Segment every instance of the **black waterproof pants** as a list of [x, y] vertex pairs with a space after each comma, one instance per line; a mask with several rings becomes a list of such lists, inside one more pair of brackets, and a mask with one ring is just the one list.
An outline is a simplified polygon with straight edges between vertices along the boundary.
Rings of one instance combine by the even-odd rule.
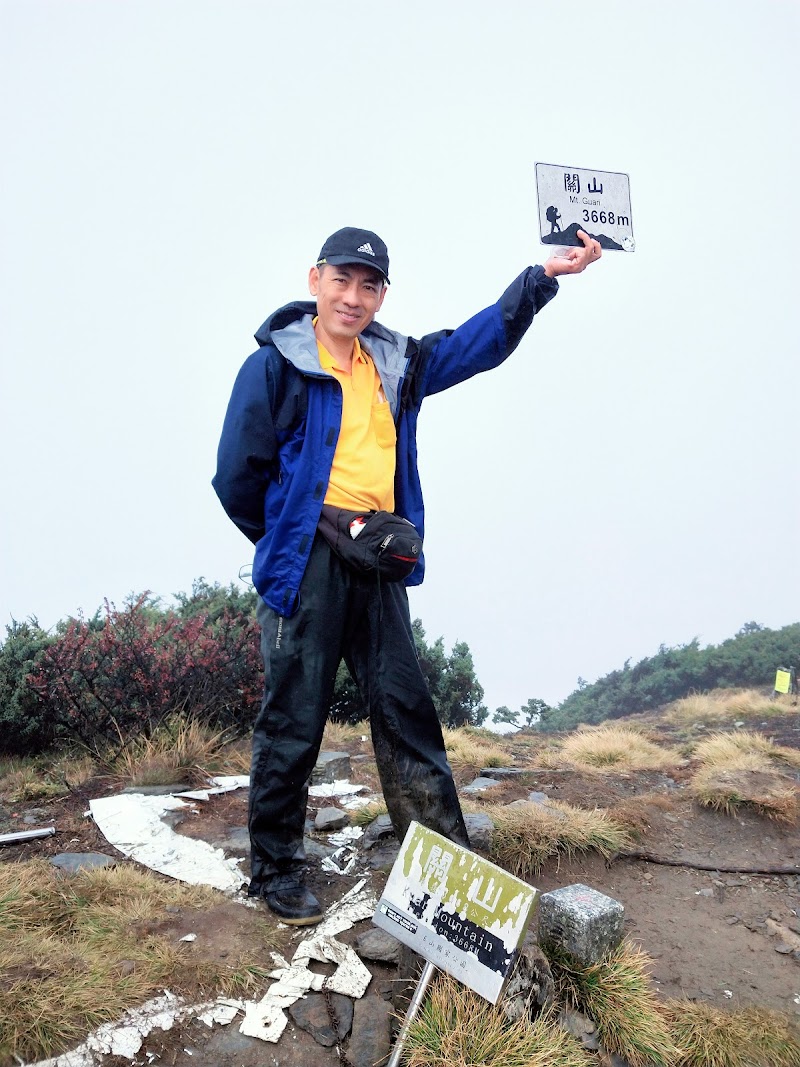
[[262, 630], [261, 648], [265, 666], [265, 693], [254, 730], [250, 788], [249, 827], [251, 842], [251, 895], [302, 884], [305, 859], [303, 840], [309, 780], [319, 752], [339, 662], [343, 657], [358, 685], [370, 718], [372, 739], [384, 797], [397, 837], [402, 840], [412, 819], [467, 847], [469, 843], [436, 712], [417, 660], [405, 587], [400, 583], [378, 583], [351, 570], [333, 552], [325, 540], [317, 534], [301, 586], [299, 609], [288, 619], [280, 616], [261, 602], [257, 613]]

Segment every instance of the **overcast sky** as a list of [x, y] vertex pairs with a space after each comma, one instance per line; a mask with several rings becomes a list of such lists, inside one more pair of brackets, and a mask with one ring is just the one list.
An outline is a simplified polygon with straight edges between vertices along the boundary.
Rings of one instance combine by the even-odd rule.
[[185, 0], [1, 0], [0, 5], [1, 226], [0, 239], [0, 429], [3, 453], [0, 623], [35, 615], [43, 625], [147, 589], [168, 599], [200, 576], [227, 584], [252, 557], [249, 544], [228, 521], [210, 487], [219, 432], [235, 373], [255, 345], [251, 335], [273, 309], [306, 294], [306, 274], [327, 234], [346, 224], [375, 229], [390, 246], [392, 284], [380, 316], [386, 325], [415, 335], [458, 324], [497, 298], [519, 271], [549, 254], [538, 238], [534, 162], [629, 172], [636, 252], [609, 252], [583, 275], [567, 279], [505, 366], [424, 403], [420, 423], [421, 470], [427, 506], [427, 582], [409, 597], [430, 638], [469, 642], [490, 709], [539, 697], [557, 703], [576, 687], [670, 643], [719, 643], [750, 619], [775, 628], [798, 620], [798, 188], [800, 184], [800, 5], [794, 2], [546, 3], [534, 0], [306, 3]]

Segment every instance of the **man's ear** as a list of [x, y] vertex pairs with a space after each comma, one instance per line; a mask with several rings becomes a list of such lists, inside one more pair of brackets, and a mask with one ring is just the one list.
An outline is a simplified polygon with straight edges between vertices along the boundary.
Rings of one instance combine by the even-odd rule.
[[383, 303], [388, 290], [388, 285], [384, 283], [382, 289], [375, 313], [381, 309]]
[[320, 274], [319, 268], [316, 266], [312, 266], [309, 271], [308, 282], [309, 291], [312, 296], [316, 297], [318, 293]]

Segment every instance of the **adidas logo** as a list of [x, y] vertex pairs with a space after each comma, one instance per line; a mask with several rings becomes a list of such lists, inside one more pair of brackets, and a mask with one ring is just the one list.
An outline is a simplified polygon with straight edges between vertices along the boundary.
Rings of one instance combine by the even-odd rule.
[[369, 242], [368, 242], [358, 247], [357, 251], [360, 252], [366, 253], [372, 256], [376, 256]]

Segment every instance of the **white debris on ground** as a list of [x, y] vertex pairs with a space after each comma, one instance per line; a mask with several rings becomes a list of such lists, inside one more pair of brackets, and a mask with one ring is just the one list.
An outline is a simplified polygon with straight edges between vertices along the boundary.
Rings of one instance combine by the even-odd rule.
[[348, 826], [341, 830], [330, 834], [328, 838], [331, 844], [340, 846], [347, 845], [358, 840], [364, 835], [364, 831], [361, 827], [355, 826]]
[[106, 839], [123, 854], [158, 872], [191, 884], [206, 884], [225, 892], [236, 892], [245, 881], [236, 859], [227, 859], [223, 851], [203, 841], [179, 835], [161, 819], [166, 812], [189, 806], [183, 800], [169, 795], [149, 796], [138, 794], [122, 794], [89, 801], [91, 814]]
[[[276, 980], [259, 1003], [247, 1005], [246, 1016], [239, 1029], [241, 1033], [273, 1043], [278, 1041], [288, 1022], [284, 1009], [311, 991], [326, 989], [358, 999], [364, 995], [372, 975], [352, 948], [336, 940], [334, 935], [352, 927], [356, 922], [373, 916], [377, 901], [364, 878], [329, 909], [327, 917], [299, 944], [290, 964], [277, 953], [271, 954], [278, 967], [268, 975]], [[309, 969], [308, 962], [312, 960], [336, 963], [336, 971], [328, 978]]]
[[[239, 1013], [245, 1014], [240, 1033], [277, 1043], [288, 1022], [284, 1009], [308, 992], [326, 989], [358, 999], [364, 995], [372, 975], [352, 948], [335, 940], [336, 935], [373, 916], [377, 901], [365, 876], [328, 909], [326, 917], [298, 946], [291, 963], [273, 953], [276, 969], [269, 974], [276, 980], [259, 1003], [220, 997], [211, 1002], [187, 1006], [170, 991], [125, 1014], [119, 1022], [106, 1024], [90, 1035], [79, 1048], [28, 1067], [97, 1067], [105, 1054], [133, 1059], [152, 1030], [170, 1030], [176, 1021], [195, 1016], [208, 1026], [229, 1024]], [[223, 851], [197, 839], [181, 836], [161, 820], [166, 812], [188, 807], [186, 799], [204, 800], [211, 794], [247, 786], [248, 776], [226, 776], [213, 779], [209, 790], [173, 795], [122, 794], [90, 801], [90, 813], [108, 842], [125, 855], [156, 871], [192, 884], [206, 884], [227, 892], [238, 890], [243, 880], [237, 860], [225, 858]], [[309, 789], [316, 796], [349, 795], [366, 788], [339, 781]], [[361, 828], [349, 827], [330, 837], [334, 843], [342, 842], [339, 852], [356, 851], [349, 845], [363, 835]], [[335, 963], [337, 968], [328, 979], [307, 967], [310, 960]], [[197, 935], [187, 934], [181, 941], [193, 940]], [[353, 862], [347, 859], [346, 870], [350, 870]]]
[[366, 786], [354, 784], [345, 779], [327, 783], [310, 786], [308, 792], [310, 797], [321, 798], [336, 796], [340, 797], [364, 792], [367, 788]]
[[170, 1030], [176, 1021], [195, 1009], [187, 1008], [179, 998], [165, 989], [164, 995], [147, 1002], [139, 1008], [126, 1012], [120, 1021], [103, 1025], [88, 1037], [85, 1043], [78, 1048], [54, 1058], [39, 1062], [28, 1067], [92, 1067], [99, 1062], [97, 1056], [112, 1055], [132, 1059], [140, 1049], [145, 1037], [155, 1029]]
[[202, 789], [185, 791], [173, 794], [182, 798], [206, 801], [213, 795], [217, 795], [242, 788], [249, 788], [249, 775], [231, 775], [229, 776], [216, 776], [210, 779], [208, 788]]

